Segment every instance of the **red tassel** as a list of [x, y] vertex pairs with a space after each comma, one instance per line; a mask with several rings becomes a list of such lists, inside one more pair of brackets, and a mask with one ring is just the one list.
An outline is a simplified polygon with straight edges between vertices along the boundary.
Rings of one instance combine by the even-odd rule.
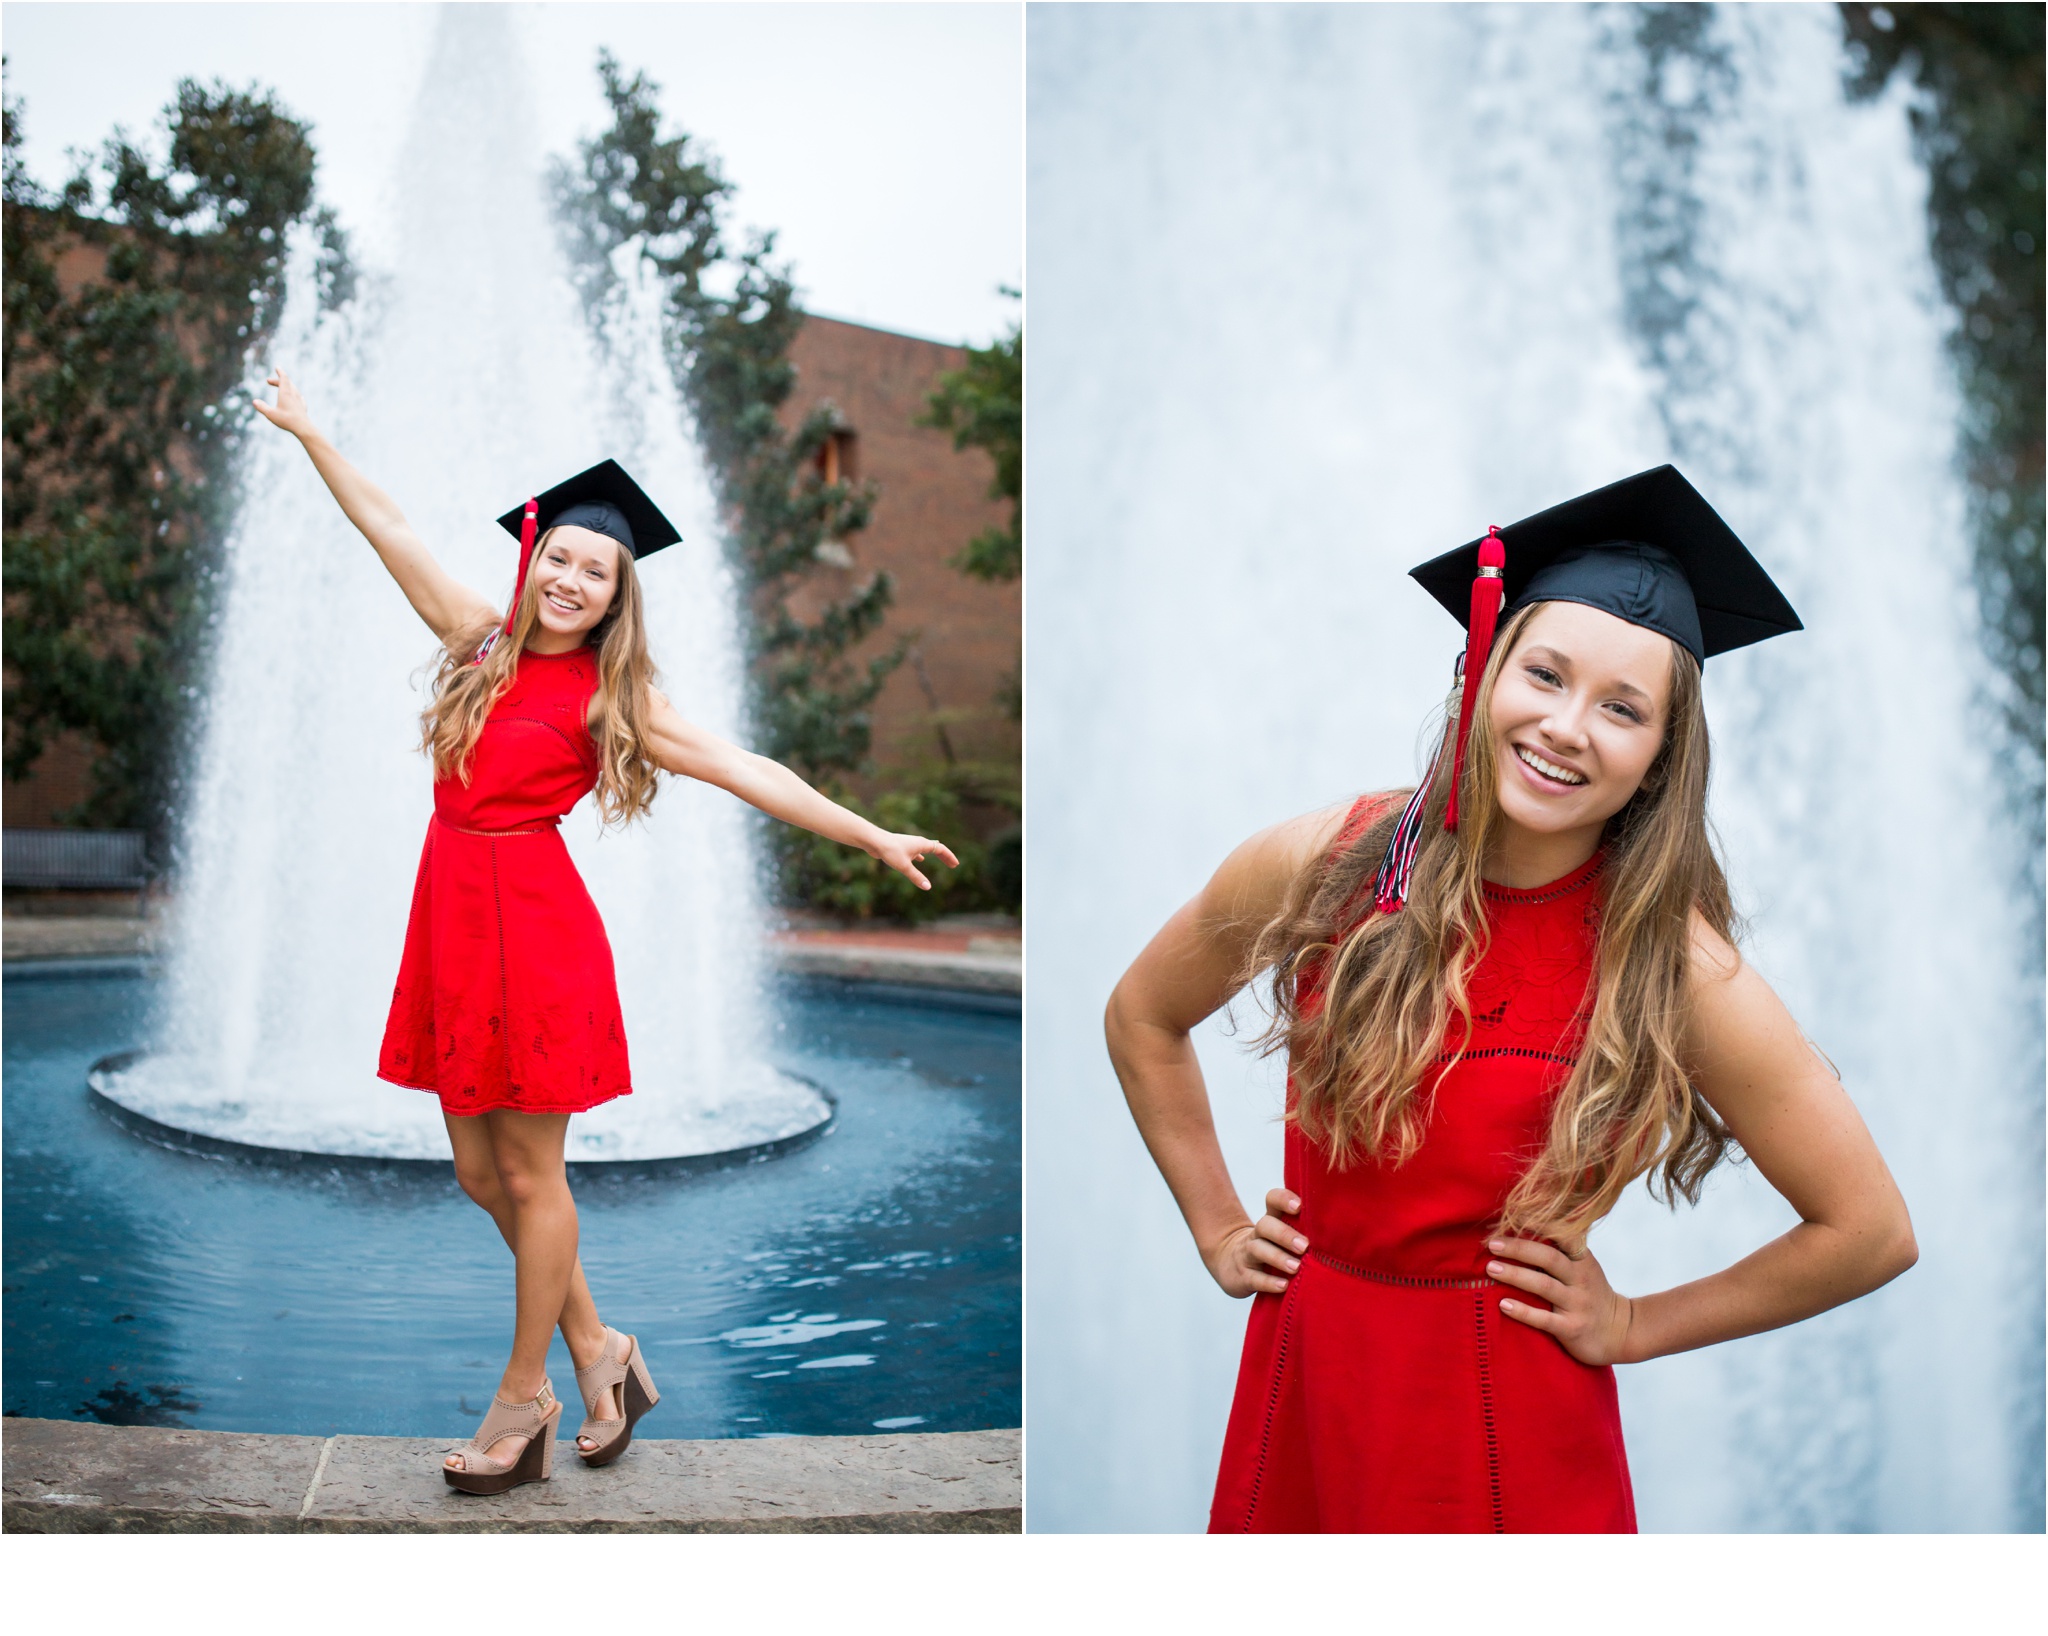
[[1472, 586], [1461, 700], [1449, 797], [1446, 810], [1445, 829], [1455, 831], [1458, 825], [1460, 792], [1467, 740], [1475, 708], [1477, 691], [1489, 658], [1504, 593], [1505, 551], [1498, 526], [1492, 526], [1480, 545], [1478, 573]]
[[521, 528], [521, 558], [513, 596], [505, 619], [504, 632], [510, 635], [532, 558], [537, 531], [537, 498], [530, 498], [525, 507]]
[[513, 595], [502, 627], [485, 638], [472, 661], [472, 665], [481, 665], [501, 637], [510, 634], [532, 557], [537, 531], [537, 498], [530, 498], [525, 507], [521, 530], [521, 557]]

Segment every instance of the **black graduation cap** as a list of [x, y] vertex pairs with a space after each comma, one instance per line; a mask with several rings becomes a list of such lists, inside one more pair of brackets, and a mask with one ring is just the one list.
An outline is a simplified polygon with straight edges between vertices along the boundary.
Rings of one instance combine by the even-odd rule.
[[[607, 459], [536, 496], [539, 530], [561, 525], [579, 526], [607, 535], [630, 550], [636, 561], [681, 539], [677, 530], [615, 460]], [[497, 522], [516, 538], [521, 538], [524, 503], [503, 514]]]
[[[1445, 737], [1453, 759], [1443, 826], [1457, 830], [1466, 749], [1477, 694], [1499, 619], [1535, 601], [1558, 600], [1582, 603], [1668, 636], [1698, 660], [1804, 627], [1786, 599], [1732, 531], [1674, 467], [1666, 464], [1574, 498], [1445, 553], [1411, 570], [1411, 575], [1468, 629], [1458, 716]], [[1405, 902], [1419, 840], [1423, 811], [1437, 772], [1434, 764], [1395, 825], [1376, 878], [1375, 903], [1380, 912], [1397, 912]]]
[[[1575, 498], [1491, 533], [1505, 549], [1503, 617], [1533, 601], [1560, 600], [1583, 603], [1669, 636], [1700, 659], [1804, 628], [1795, 612], [1761, 566], [1703, 497], [1668, 463]], [[1410, 575], [1464, 624], [1484, 537], [1413, 568]]]

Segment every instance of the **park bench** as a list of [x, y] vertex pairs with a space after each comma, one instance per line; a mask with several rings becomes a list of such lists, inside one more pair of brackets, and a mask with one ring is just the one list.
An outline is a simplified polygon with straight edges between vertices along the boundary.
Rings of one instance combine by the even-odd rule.
[[143, 890], [152, 878], [146, 855], [146, 834], [141, 831], [10, 827], [4, 830], [4, 887], [13, 890]]

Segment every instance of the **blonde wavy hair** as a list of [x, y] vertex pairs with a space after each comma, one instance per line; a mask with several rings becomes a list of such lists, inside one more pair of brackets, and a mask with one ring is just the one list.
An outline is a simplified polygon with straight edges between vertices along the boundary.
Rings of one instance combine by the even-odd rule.
[[[631, 552], [621, 546], [617, 552], [617, 582], [610, 608], [586, 638], [595, 651], [598, 671], [597, 718], [590, 731], [598, 754], [599, 773], [594, 796], [604, 824], [627, 823], [647, 812], [657, 793], [657, 769], [648, 751], [647, 696], [659, 677], [648, 650], [641, 593]], [[512, 685], [520, 653], [539, 622], [539, 576], [529, 569], [509, 634], [495, 642], [479, 665], [475, 654], [500, 623], [496, 614], [455, 631], [439, 653], [421, 720], [421, 748], [432, 760], [436, 778], [449, 777], [468, 783], [475, 746], [492, 708]], [[536, 562], [554, 530], [542, 533], [535, 547]]]
[[[1495, 684], [1539, 603], [1505, 622], [1482, 677], [1468, 741], [1458, 830], [1443, 829], [1453, 757], [1439, 756], [1405, 908], [1393, 914], [1372, 913], [1374, 877], [1408, 792], [1397, 792], [1360, 837], [1334, 858], [1316, 857], [1296, 876], [1283, 909], [1256, 933], [1244, 977], [1276, 968], [1273, 1017], [1256, 1041], [1264, 1052], [1289, 1052], [1293, 1092], [1287, 1116], [1343, 1166], [1362, 1154], [1399, 1164], [1419, 1148], [1434, 1087], [1465, 1047], [1446, 1057], [1445, 1040], [1454, 1013], [1470, 1040], [1469, 975], [1487, 946], [1483, 863], [1501, 816], [1490, 706]], [[1696, 1202], [1703, 1182], [1732, 1146], [1728, 1130], [1691, 1084], [1683, 1057], [1695, 914], [1731, 943], [1738, 931], [1730, 895], [1705, 819], [1710, 746], [1697, 663], [1672, 643], [1668, 724], [1663, 744], [1634, 796], [1607, 824], [1593, 1004], [1575, 1065], [1555, 1098], [1545, 1147], [1505, 1202], [1502, 1230], [1544, 1235], [1573, 1248], [1639, 1176], [1667, 1203]], [[1302, 979], [1320, 977], [1319, 997], [1304, 1001]]]

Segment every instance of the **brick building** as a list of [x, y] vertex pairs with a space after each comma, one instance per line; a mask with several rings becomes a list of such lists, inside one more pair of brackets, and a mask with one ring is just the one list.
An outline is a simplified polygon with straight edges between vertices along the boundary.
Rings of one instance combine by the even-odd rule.
[[977, 532], [1009, 521], [1009, 504], [988, 498], [994, 466], [980, 449], [955, 450], [949, 433], [915, 423], [940, 375], [966, 363], [963, 348], [813, 315], [806, 320], [789, 352], [798, 380], [784, 414], [791, 428], [816, 407], [830, 404], [846, 428], [825, 452], [825, 476], [875, 484], [877, 497], [870, 526], [832, 549], [817, 579], [830, 595], [843, 596], [877, 571], [888, 571], [895, 581], [895, 602], [869, 648], [880, 652], [905, 635], [913, 637], [910, 655], [890, 679], [875, 711], [874, 759], [883, 770], [940, 759], [1018, 767], [1022, 736], [1003, 699], [1015, 685], [1021, 650], [1021, 592], [1018, 583], [992, 584], [960, 573], [949, 561]]
[[[92, 791], [95, 748], [77, 733], [63, 732], [53, 735], [26, 778], [18, 781], [0, 778], [0, 826], [31, 828], [53, 826], [58, 814], [84, 803]], [[104, 283], [108, 247], [104, 244], [72, 240], [58, 248], [53, 259], [59, 294], [66, 302], [76, 299], [88, 284]], [[180, 444], [169, 449], [165, 456], [187, 480], [197, 474], [197, 465], [188, 448]], [[34, 367], [34, 360], [15, 367]]]

